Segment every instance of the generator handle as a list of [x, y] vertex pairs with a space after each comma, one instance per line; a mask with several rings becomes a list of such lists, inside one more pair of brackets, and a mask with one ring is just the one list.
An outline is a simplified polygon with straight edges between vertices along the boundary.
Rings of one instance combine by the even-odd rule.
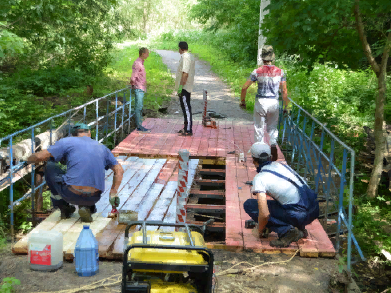
[[185, 226], [187, 234], [188, 234], [191, 246], [195, 246], [194, 242], [193, 241], [189, 227], [185, 222]]
[[213, 224], [215, 220], [213, 219], [211, 219], [207, 221], [203, 224], [202, 228], [203, 234], [205, 234], [206, 228], [209, 224]]

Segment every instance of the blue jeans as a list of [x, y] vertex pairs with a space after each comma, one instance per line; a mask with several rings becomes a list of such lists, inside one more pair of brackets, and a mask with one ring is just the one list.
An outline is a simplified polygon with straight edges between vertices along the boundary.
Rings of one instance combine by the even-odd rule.
[[51, 200], [54, 208], [62, 209], [70, 204], [82, 206], [93, 206], [100, 200], [101, 196], [101, 191], [91, 194], [85, 195], [76, 194], [70, 191], [67, 186], [62, 177], [66, 173], [53, 161], [48, 161], [45, 168], [45, 179], [52, 194], [51, 196]]
[[[278, 202], [274, 200], [267, 200], [267, 203], [270, 215], [268, 222], [266, 226], [268, 228], [272, 231], [277, 233], [279, 238], [283, 236], [292, 228], [296, 227], [302, 230], [305, 229], [305, 225], [310, 223], [315, 219], [310, 219], [308, 213], [301, 207], [293, 205], [289, 205], [283, 206]], [[257, 199], [249, 199], [244, 202], [243, 206], [246, 213], [256, 222], [258, 222], [259, 211]]]
[[136, 127], [139, 128], [142, 124], [142, 111], [143, 107], [144, 91], [140, 89], [133, 89], [132, 92], [135, 96], [135, 113]]

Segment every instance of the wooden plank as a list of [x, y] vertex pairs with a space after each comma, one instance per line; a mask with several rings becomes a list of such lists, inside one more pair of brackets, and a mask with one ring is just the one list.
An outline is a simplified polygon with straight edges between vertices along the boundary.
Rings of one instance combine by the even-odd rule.
[[164, 184], [161, 184], [153, 183], [152, 187], [150, 188], [140, 204], [138, 209], [136, 210], [138, 213], [138, 219], [141, 220], [145, 221], [148, 215], [155, 203], [158, 199], [164, 187]]
[[306, 228], [308, 232], [308, 237], [304, 239], [300, 239], [298, 242], [299, 247], [301, 248], [300, 255], [300, 256], [309, 257], [318, 257], [319, 255], [319, 251], [317, 246], [316, 239], [312, 236], [312, 232], [309, 231], [314, 230], [311, 226], [315, 223], [313, 221], [311, 224], [306, 226]]
[[306, 228], [308, 232], [316, 242], [320, 257], [334, 257], [336, 253], [336, 251], [331, 241], [328, 237], [327, 233], [324, 230], [318, 219], [316, 219], [309, 225]]
[[198, 198], [207, 198], [224, 199], [225, 197], [225, 191], [215, 190], [206, 191], [196, 190], [191, 190], [189, 195], [193, 195]]
[[[144, 162], [142, 159], [135, 158], [137, 160], [127, 161], [123, 164], [124, 172], [124, 173], [122, 181], [118, 190], [118, 194], [121, 194], [121, 192], [127, 184], [129, 180], [133, 177], [140, 167], [143, 166]], [[102, 193], [101, 198], [97, 204], [96, 203], [97, 213], [102, 213], [105, 209], [107, 206], [109, 202], [109, 195], [113, 182], [113, 176], [111, 176], [106, 179], [105, 184], [105, 191]], [[107, 217], [107, 215], [102, 215], [103, 217]]]
[[[166, 223], [176, 223], [176, 192], [175, 192], [171, 202], [168, 210], [164, 217], [163, 222]], [[175, 231], [175, 228], [173, 227], [162, 227], [159, 229], [165, 231], [170, 232]]]
[[[134, 172], [134, 176], [132, 176], [131, 180], [125, 183], [124, 187], [118, 194], [120, 201], [120, 206], [116, 210], [122, 209], [127, 200], [138, 187], [142, 182], [146, 175], [156, 162], [156, 159], [140, 159], [140, 164], [136, 170], [136, 168], [131, 172]], [[108, 194], [107, 199], [102, 207], [102, 211], [101, 213], [103, 217], [107, 217], [112, 208], [108, 200]]]
[[130, 210], [137, 211], [139, 206], [143, 199], [146, 194], [154, 182], [160, 171], [166, 161], [165, 159], [157, 159], [159, 160], [154, 160], [152, 161], [157, 161], [149, 168], [147, 173], [148, 173], [144, 180], [140, 183], [136, 190], [131, 195], [123, 204], [120, 208], [120, 209], [125, 210]]
[[15, 244], [12, 248], [12, 252], [15, 254], [27, 254], [28, 252], [28, 240], [32, 233], [39, 230], [42, 231], [50, 231], [61, 219], [61, 214], [59, 210], [56, 210], [36, 227]]
[[197, 184], [201, 186], [201, 185], [210, 186], [224, 186], [225, 184], [225, 180], [206, 179], [197, 179], [196, 182]]
[[102, 232], [109, 223], [111, 219], [101, 217], [97, 214], [93, 214], [93, 223], [87, 223], [79, 222], [71, 228], [71, 231], [68, 231], [64, 236], [64, 244], [63, 248], [66, 259], [74, 259], [74, 254], [75, 246], [81, 231], [83, 229], [84, 225], [88, 225], [95, 236]]
[[[147, 219], [147, 221], [162, 221], [169, 208], [170, 205], [175, 195], [176, 190], [178, 185], [178, 181], [169, 181], [165, 187], [160, 197], [153, 208]], [[146, 230], [155, 230], [158, 228], [153, 226], [149, 226]]]
[[99, 256], [107, 259], [112, 250], [114, 246], [115, 241], [121, 232], [122, 234], [126, 227], [126, 225], [118, 225], [115, 219], [111, 219], [115, 224], [115, 228], [113, 229], [109, 229], [108, 226], [112, 226], [112, 222], [110, 222], [106, 228], [96, 235], [96, 238], [98, 242], [99, 248]]
[[224, 205], [214, 205], [196, 204], [188, 204], [186, 205], [185, 206], [186, 210], [204, 211], [206, 212], [213, 213], [211, 212], [221, 213], [225, 212], [226, 206]]
[[[211, 224], [210, 223], [207, 227], [207, 230], [214, 231], [224, 231], [225, 229], [225, 223], [221, 222], [215, 222]], [[189, 224], [197, 225], [202, 227], [204, 223], [205, 222], [199, 221], [187, 221], [188, 225]]]
[[225, 169], [200, 169], [199, 172], [200, 174], [211, 175], [216, 175], [225, 177]]

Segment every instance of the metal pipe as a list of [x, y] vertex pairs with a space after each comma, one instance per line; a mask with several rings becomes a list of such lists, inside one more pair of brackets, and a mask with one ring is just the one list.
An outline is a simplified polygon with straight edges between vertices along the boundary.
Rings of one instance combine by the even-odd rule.
[[342, 173], [340, 187], [339, 201], [339, 205], [338, 209], [339, 211], [338, 218], [337, 235], [336, 250], [339, 251], [340, 242], [339, 235], [340, 230], [341, 226], [341, 217], [343, 206], [343, 199], [345, 180], [344, 176], [345, 174], [346, 168], [347, 154], [346, 149], [344, 149], [343, 156], [343, 160]]
[[352, 236], [353, 236], [351, 231], [352, 223], [352, 208], [353, 194], [354, 172], [355, 158], [355, 154], [353, 151], [351, 154], [350, 179], [349, 194], [349, 200], [348, 221], [348, 247], [347, 264], [347, 268], [350, 273], [351, 267], [351, 244]]
[[99, 101], [96, 101], [96, 129], [95, 140], [98, 141], [98, 137], [99, 137], [98, 135], [99, 131], [98, 127], [99, 119]]
[[[32, 224], [34, 228], [36, 226], [35, 207], [35, 184], [35, 165], [33, 162], [31, 165], [31, 186], [32, 194], [31, 198], [32, 212]], [[32, 128], [31, 141], [31, 149], [33, 155], [35, 152], [35, 139], [34, 128]]]
[[10, 185], [11, 183], [10, 190], [10, 196], [11, 214], [11, 240], [13, 246], [14, 240], [14, 218], [13, 199], [13, 185], [12, 180], [13, 170], [13, 159], [12, 140], [13, 136], [11, 135], [9, 139], [10, 158]]

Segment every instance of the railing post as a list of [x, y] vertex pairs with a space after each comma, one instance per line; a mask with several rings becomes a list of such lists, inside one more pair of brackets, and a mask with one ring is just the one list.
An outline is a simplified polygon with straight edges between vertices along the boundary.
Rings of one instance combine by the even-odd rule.
[[99, 100], [97, 100], [96, 103], [96, 133], [95, 138], [96, 136], [95, 140], [98, 141], [99, 137], [99, 130], [98, 126], [99, 122]]
[[339, 204], [338, 211], [337, 233], [336, 238], [337, 239], [336, 244], [336, 249], [337, 253], [339, 252], [340, 242], [340, 231], [342, 214], [343, 204], [343, 200], [345, 181], [346, 168], [347, 158], [347, 153], [346, 149], [344, 149], [343, 154], [343, 162], [341, 175], [340, 184]]
[[83, 111], [83, 123], [86, 123], [86, 106], [84, 106]]
[[107, 107], [106, 120], [106, 124], [105, 126], [106, 132], [105, 136], [107, 136], [109, 132], [109, 128], [108, 130], [109, 126], [109, 106], [110, 102], [108, 98], [107, 101]]
[[124, 120], [126, 100], [125, 91], [123, 93], [122, 111], [122, 115], [121, 132], [121, 138], [123, 141], [124, 137]]
[[329, 171], [327, 184], [326, 191], [326, 213], [325, 211], [326, 224], [327, 226], [328, 214], [329, 207], [330, 191], [330, 187], [332, 178], [331, 173], [333, 166], [334, 147], [334, 139], [332, 139], [331, 144], [331, 148], [329, 162]]
[[115, 111], [114, 126], [114, 148], [116, 144], [116, 138], [117, 122], [117, 110], [118, 96], [116, 92], [115, 97]]
[[[31, 164], [31, 198], [32, 218], [32, 224], [34, 228], [36, 225], [35, 208], [35, 163]], [[32, 128], [31, 141], [31, 151], [33, 155], [35, 152], [35, 139], [34, 128]]]
[[52, 135], [53, 129], [52, 130], [53, 126], [53, 119], [51, 119], [49, 123], [50, 131], [50, 142], [49, 140], [50, 146], [54, 143], [52, 141], [52, 137], [53, 133]]
[[206, 122], [207, 110], [207, 91], [205, 88], [203, 91], [203, 97], [204, 107], [203, 111], [202, 122], [203, 126], [206, 126]]
[[179, 151], [179, 164], [178, 181], [177, 194], [176, 192], [177, 197], [176, 216], [176, 223], [186, 223], [186, 211], [185, 207], [187, 199], [187, 186], [188, 178], [189, 156], [190, 154], [188, 150], [183, 149]]
[[348, 232], [348, 248], [347, 263], [347, 267], [349, 274], [351, 270], [351, 246], [352, 236], [353, 236], [351, 232], [352, 226], [352, 211], [353, 191], [354, 176], [355, 160], [355, 154], [353, 151], [351, 154], [351, 162], [350, 177], [349, 196], [348, 223], [349, 227]]
[[14, 217], [13, 198], [13, 181], [12, 183], [13, 177], [13, 152], [12, 143], [13, 137], [12, 134], [9, 140], [10, 159], [10, 171], [9, 169], [10, 175], [10, 202], [11, 208], [10, 206], [11, 212], [11, 239], [12, 245], [14, 242]]

